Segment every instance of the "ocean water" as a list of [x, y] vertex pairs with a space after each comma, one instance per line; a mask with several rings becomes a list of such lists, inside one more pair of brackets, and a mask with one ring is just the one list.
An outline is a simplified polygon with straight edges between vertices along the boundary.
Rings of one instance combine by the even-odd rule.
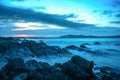
[[[88, 44], [90, 45], [86, 45], [90, 50], [95, 51], [100, 51], [101, 53], [102, 54], [104, 53], [105, 55], [96, 55], [82, 51], [70, 50], [69, 51], [74, 55], [78, 55], [83, 57], [88, 60], [93, 60], [98, 67], [101, 66], [109, 66], [120, 70], [120, 45], [116, 45], [116, 44], [120, 44], [120, 38], [56, 38], [52, 39], [30, 39], [28, 40], [33, 40], [37, 42], [41, 41], [41, 40], [47, 44], [51, 46], [58, 46], [62, 48], [63, 48], [70, 45], [75, 45], [79, 47], [82, 44]], [[36, 60], [45, 62], [49, 62], [48, 63], [53, 65], [54, 63], [58, 62], [62, 63], [70, 59], [72, 57], [65, 57], [61, 58], [57, 57], [54, 57], [50, 59], [49, 57], [49, 61], [47, 58], [41, 59], [36, 59]], [[100, 45], [94, 45], [94, 42], [99, 42], [102, 44]]]
[[50, 38], [48, 39], [27, 39], [29, 40], [33, 40], [37, 42], [42, 41], [49, 45], [53, 46], [57, 46], [64, 47], [70, 45], [74, 45], [79, 46], [81, 44], [86, 43], [93, 44], [94, 42], [107, 43], [107, 44], [112, 43], [120, 43], [120, 38], [52, 38], [54, 39]]

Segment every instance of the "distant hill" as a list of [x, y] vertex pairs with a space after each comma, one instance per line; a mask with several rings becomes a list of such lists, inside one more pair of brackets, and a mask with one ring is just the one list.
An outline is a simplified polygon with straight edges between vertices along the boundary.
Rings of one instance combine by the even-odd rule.
[[120, 35], [110, 36], [98, 36], [86, 35], [63, 35], [58, 38], [120, 38]]

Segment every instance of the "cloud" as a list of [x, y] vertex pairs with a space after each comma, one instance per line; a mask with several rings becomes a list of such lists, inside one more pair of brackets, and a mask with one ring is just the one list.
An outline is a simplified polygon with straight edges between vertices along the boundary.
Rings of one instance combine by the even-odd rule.
[[115, 17], [120, 18], [120, 13], [119, 13], [115, 15]]
[[39, 6], [40, 7], [37, 6], [33, 8], [36, 9], [41, 9], [45, 10], [46, 8], [47, 7]]
[[24, 31], [16, 30], [12, 31], [11, 32], [10, 27], [6, 28], [1, 29], [0, 27], [0, 34], [2, 34], [2, 36], [7, 36], [16, 35], [20, 34], [19, 35], [25, 34], [23, 35], [32, 35], [40, 37], [48, 37], [52, 36], [52, 37], [64, 35], [70, 34], [74, 34], [79, 35], [77, 34], [86, 35], [92, 35], [99, 36], [103, 36], [107, 35], [105, 36], [110, 35], [119, 35], [120, 33], [120, 28], [110, 27], [91, 27], [87, 28], [89, 27], [83, 28], [79, 29], [81, 30], [77, 29], [76, 30], [74, 29], [69, 29], [71, 28], [67, 29], [55, 29], [57, 30], [53, 29], [49, 29], [35, 30], [27, 30], [29, 31], [22, 30]]
[[41, 22], [43, 23], [56, 25], [70, 28], [74, 28], [89, 27], [93, 26], [91, 27], [95, 26], [94, 27], [97, 25], [91, 24], [79, 23], [71, 21], [66, 20], [66, 18], [71, 17], [77, 17], [73, 14], [65, 15], [59, 15], [51, 14], [40, 12], [36, 12], [30, 9], [23, 9], [12, 7], [5, 6], [1, 4], [0, 5], [0, 17], [3, 16], [1, 17], [5, 17], [13, 19], [21, 19], [31, 22], [31, 21], [36, 22]]
[[111, 10], [104, 10], [102, 13], [102, 14], [107, 15], [109, 15], [113, 13], [113, 11]]
[[[8, 0], [11, 1], [20, 1], [18, 2], [26, 1], [30, 1], [28, 0]], [[35, 0], [38, 1], [42, 1], [40, 0]]]
[[9, 0], [12, 1], [21, 1], [19, 2], [24, 1], [26, 0], [24, 0]]
[[116, 13], [114, 16], [115, 18], [120, 19], [120, 13]]
[[113, 15], [111, 14], [115, 13], [115, 11], [109, 10], [94, 10], [93, 13], [99, 13], [101, 15]]
[[12, 29], [14, 31], [19, 31], [28, 30], [26, 31], [31, 30], [39, 30], [52, 29], [66, 29], [64, 27], [60, 27], [53, 25], [51, 25], [43, 24], [39, 22], [40, 23], [36, 22], [16, 22], [15, 21], [14, 26], [17, 26]]
[[115, 24], [120, 24], [120, 21], [111, 21], [113, 22], [109, 22]]
[[77, 15], [76, 15], [73, 13], [69, 14], [60, 16], [66, 18], [64, 19], [69, 18], [77, 18], [79, 16]]
[[119, 8], [120, 6], [120, 0], [115, 0], [109, 5], [114, 8]]
[[14, 34], [16, 35], [12, 35], [12, 37], [37, 37], [35, 35], [25, 34]]

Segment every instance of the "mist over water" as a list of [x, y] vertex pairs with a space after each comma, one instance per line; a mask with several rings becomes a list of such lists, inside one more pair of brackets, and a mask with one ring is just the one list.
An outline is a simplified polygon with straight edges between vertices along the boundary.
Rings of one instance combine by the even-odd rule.
[[[108, 66], [118, 69], [120, 69], [120, 45], [116, 45], [116, 44], [120, 44], [120, 38], [74, 38], [76, 39], [72, 38], [62, 39], [57, 38], [55, 39], [31, 39], [37, 42], [39, 42], [41, 40], [47, 44], [51, 46], [58, 46], [62, 48], [66, 48], [65, 47], [70, 45], [74, 45], [79, 47], [81, 44], [85, 44], [86, 47], [93, 51], [100, 51], [98, 55], [90, 53], [84, 51], [70, 50], [69, 51], [74, 55], [79, 55], [83, 57], [88, 60], [93, 60], [95, 63], [95, 65], [100, 66]], [[37, 59], [40, 61], [47, 62], [52, 65], [57, 62], [63, 63], [64, 62], [70, 59], [72, 57], [68, 56], [70, 57], [66, 56], [68, 57], [63, 57], [61, 58], [57, 57], [53, 57], [46, 59], [48, 58], [44, 59], [46, 58], [41, 59]], [[101, 45], [94, 45], [94, 42], [100, 42]]]

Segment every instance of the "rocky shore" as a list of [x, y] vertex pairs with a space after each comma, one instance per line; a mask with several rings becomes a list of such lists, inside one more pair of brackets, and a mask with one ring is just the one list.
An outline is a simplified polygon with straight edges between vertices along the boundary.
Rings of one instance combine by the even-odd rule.
[[[0, 62], [6, 61], [6, 64], [3, 65], [0, 71], [0, 80], [120, 80], [120, 74], [118, 70], [112, 68], [107, 66], [101, 67], [94, 67], [95, 65], [94, 61], [89, 61], [82, 57], [77, 55], [73, 55], [69, 50], [69, 49], [73, 50], [90, 52], [90, 53], [99, 55], [101, 53], [98, 51], [92, 51], [87, 47], [84, 45], [90, 45], [88, 44], [83, 44], [78, 47], [73, 45], [65, 47], [66, 48], [61, 48], [57, 46], [50, 46], [41, 41], [37, 43], [37, 42], [32, 41], [28, 40], [22, 40], [10, 38], [0, 38]], [[68, 56], [66, 55], [70, 55], [72, 56], [71, 59], [66, 62], [62, 63], [56, 63], [53, 65], [51, 65], [45, 62], [37, 61], [34, 59], [25, 61], [24, 59], [28, 57], [36, 57], [40, 58], [46, 56], [44, 57], [54, 56], [59, 57]], [[94, 45], [101, 45], [99, 42], [95, 42]], [[98, 72], [94, 72], [95, 68], [97, 70], [101, 70]], [[1, 64], [3, 64], [2, 62]]]
[[76, 55], [72, 57], [71, 60], [68, 61], [62, 64], [58, 63], [54, 64], [56, 65], [51, 66], [47, 63], [43, 62], [38, 62], [35, 60], [30, 60], [26, 62], [21, 58], [19, 58], [9, 59], [6, 65], [1, 69], [0, 74], [0, 79], [3, 80], [120, 80], [120, 74], [118, 73], [113, 69], [109, 67], [102, 67], [100, 68], [100, 72], [98, 73], [94, 73], [93, 71], [94, 63], [93, 61], [89, 61], [79, 56], [76, 56]]
[[41, 41], [37, 43], [37, 42], [30, 40], [17, 40], [19, 39], [15, 40], [17, 39], [13, 40], [10, 39], [6, 40], [0, 40], [0, 57], [11, 58], [19, 58], [32, 57], [51, 56], [58, 56], [71, 55], [71, 54], [68, 50], [64, 48], [60, 48], [59, 46], [50, 46]]

